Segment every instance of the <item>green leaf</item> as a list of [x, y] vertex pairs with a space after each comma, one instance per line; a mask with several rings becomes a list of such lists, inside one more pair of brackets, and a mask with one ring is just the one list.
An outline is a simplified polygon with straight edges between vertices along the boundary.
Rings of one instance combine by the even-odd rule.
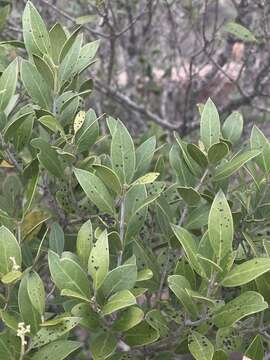
[[116, 129], [112, 135], [111, 148], [111, 160], [113, 169], [118, 175], [122, 184], [129, 184], [132, 180], [135, 170], [135, 153], [134, 144], [132, 139], [128, 131], [121, 121], [117, 120]]
[[250, 150], [237, 156], [236, 156], [226, 163], [219, 166], [216, 170], [214, 174], [213, 180], [217, 182], [225, 179], [230, 176], [238, 170], [246, 163], [252, 159], [258, 156], [261, 152], [257, 150]]
[[63, 229], [61, 227], [57, 222], [54, 222], [51, 226], [51, 228], [49, 238], [49, 248], [60, 256], [61, 256], [62, 253], [64, 249], [64, 244], [65, 242]]
[[45, 141], [41, 138], [36, 138], [31, 141], [31, 145], [35, 148], [36, 148], [40, 150], [37, 156], [39, 160], [40, 163], [53, 175], [59, 178], [63, 178], [64, 174], [63, 173], [63, 169], [62, 164], [59, 159], [58, 156], [57, 152], [52, 148], [50, 144]]
[[80, 303], [74, 306], [71, 310], [71, 314], [73, 315], [81, 318], [80, 324], [90, 330], [98, 330], [101, 326], [100, 322], [100, 318], [98, 314], [92, 308], [89, 304], [84, 302], [85, 303]]
[[151, 326], [145, 321], [141, 321], [138, 325], [127, 331], [125, 335], [124, 340], [128, 345], [132, 347], [139, 346], [144, 346], [152, 343], [158, 340], [159, 336], [159, 332]]
[[141, 144], [136, 150], [135, 152], [136, 160], [136, 164], [134, 178], [137, 178], [141, 176], [147, 172], [149, 168], [156, 149], [156, 140], [155, 136], [152, 136]]
[[197, 332], [193, 331], [188, 337], [188, 346], [191, 353], [196, 360], [212, 360], [214, 353], [214, 347], [210, 341], [203, 335]]
[[229, 360], [227, 353], [223, 350], [219, 349], [220, 350], [215, 351], [213, 358], [213, 360]]
[[202, 152], [200, 148], [197, 145], [193, 144], [187, 144], [187, 150], [189, 154], [198, 165], [204, 168], [208, 165], [208, 160], [204, 152]]
[[227, 287], [233, 287], [241, 285], [248, 283], [263, 274], [270, 270], [270, 258], [254, 258], [254, 259], [246, 261], [243, 263], [234, 267], [225, 277], [222, 282], [222, 286]]
[[242, 114], [236, 111], [234, 111], [228, 116], [222, 126], [222, 133], [225, 139], [230, 141], [232, 144], [236, 144], [240, 139], [243, 131], [243, 118]]
[[27, 276], [27, 287], [28, 295], [33, 307], [37, 310], [40, 315], [43, 315], [45, 310], [45, 291], [43, 283], [41, 279], [38, 274], [34, 271], [31, 271]]
[[18, 294], [18, 302], [20, 314], [22, 319], [26, 325], [30, 325], [30, 330], [31, 334], [36, 334], [39, 328], [39, 324], [41, 323], [41, 317], [39, 313], [33, 306], [28, 293], [27, 285], [28, 279], [27, 281], [28, 274], [26, 274], [22, 279], [20, 283]]
[[[190, 155], [187, 150], [187, 143], [180, 139], [180, 137], [175, 133], [174, 135], [181, 152], [181, 153], [186, 164], [192, 174], [197, 177], [201, 177], [202, 172], [202, 168], [198, 164]], [[191, 183], [187, 184], [190, 185], [190, 184]]]
[[46, 54], [45, 53], [49, 55], [51, 52], [51, 45], [49, 35], [45, 25], [42, 19], [37, 10], [34, 6], [29, 0], [26, 5], [26, 9], [28, 7], [29, 11], [30, 23], [31, 26], [33, 39], [36, 45], [42, 54]]
[[67, 333], [71, 331], [74, 327], [78, 325], [80, 321], [80, 318], [76, 317], [68, 317], [64, 319], [63, 319], [56, 325], [52, 327], [53, 326], [42, 327], [32, 339], [31, 344], [31, 349], [34, 349], [44, 345], [52, 342], [58, 339]]
[[211, 207], [209, 215], [208, 224], [208, 229], [209, 239], [214, 251], [216, 255], [218, 264], [220, 264], [221, 259], [228, 253], [232, 251], [232, 245], [234, 229], [233, 226], [233, 220], [230, 208], [223, 192], [220, 190], [216, 195]]
[[75, 40], [71, 47], [63, 59], [59, 67], [59, 81], [61, 85], [62, 85], [68, 81], [72, 77], [74, 77], [75, 73], [75, 67], [79, 58], [83, 39], [83, 35], [79, 35]]
[[150, 172], [152, 173], [148, 173], [135, 180], [132, 184], [132, 186], [136, 185], [140, 185], [152, 183], [155, 181], [160, 174], [155, 172]]
[[59, 63], [59, 58], [61, 50], [63, 47], [66, 40], [67, 39], [66, 34], [62, 26], [58, 23], [57, 23], [50, 29], [49, 34], [50, 39], [52, 50], [51, 48], [52, 58], [54, 63], [57, 64]]
[[244, 41], [245, 42], [257, 42], [256, 38], [255, 37], [251, 32], [250, 30], [249, 30], [245, 27], [244, 26], [234, 22], [229, 22], [224, 26], [224, 30], [235, 36], [236, 38]]
[[105, 333], [107, 334], [101, 334], [94, 339], [90, 345], [91, 352], [94, 360], [104, 360], [111, 356], [114, 352], [116, 348], [117, 344], [117, 339], [115, 335], [109, 332]]
[[260, 312], [268, 308], [268, 304], [264, 300], [264, 299], [259, 293], [252, 291], [248, 291], [243, 293], [239, 296], [229, 302], [214, 312], [213, 321], [215, 325], [221, 328], [230, 326], [244, 317], [255, 313]]
[[183, 248], [192, 267], [199, 275], [203, 274], [201, 267], [198, 263], [197, 256], [196, 257], [197, 251], [197, 245], [191, 234], [187, 230], [182, 227], [177, 226], [172, 224], [172, 229], [175, 235], [180, 242]]
[[94, 289], [98, 289], [102, 284], [108, 272], [109, 268], [109, 252], [108, 239], [107, 230], [104, 230], [100, 235], [97, 240], [93, 247], [89, 257], [88, 266], [88, 272], [91, 276], [93, 280], [93, 285]]
[[119, 194], [121, 193], [122, 187], [118, 175], [111, 169], [110, 168], [103, 165], [97, 164], [93, 164], [93, 169], [95, 170], [95, 174], [102, 180], [107, 187], [107, 188], [111, 189], [114, 193]]
[[68, 289], [72, 291], [76, 292], [89, 299], [90, 299], [90, 293], [89, 282], [86, 274], [77, 262], [76, 262], [70, 258], [60, 258], [57, 254], [52, 251], [49, 251], [48, 256], [48, 260], [50, 272], [53, 280], [56, 285], [60, 290], [64, 289]]
[[10, 284], [14, 283], [22, 277], [22, 272], [18, 271], [12, 271], [6, 274], [1, 278], [1, 282], [4, 284]]
[[198, 314], [198, 310], [191, 297], [188, 293], [187, 290], [191, 288], [189, 283], [187, 279], [184, 276], [180, 275], [172, 275], [168, 277], [168, 281], [169, 287], [180, 301], [185, 309], [191, 314], [192, 318], [197, 318]]
[[136, 304], [136, 299], [134, 295], [128, 290], [123, 290], [119, 292], [118, 292], [110, 297], [105, 305], [103, 306], [102, 311], [103, 316], [112, 314], [114, 312], [121, 309], [129, 307]]
[[270, 144], [269, 142], [262, 132], [258, 127], [254, 126], [252, 129], [250, 140], [250, 144], [252, 149], [260, 150], [261, 154], [257, 156], [256, 160], [255, 161], [264, 172], [269, 172], [270, 170]]
[[11, 99], [15, 92], [17, 83], [18, 73], [18, 61], [16, 58], [15, 60], [11, 62], [8, 66], [3, 72], [0, 78], [0, 112], [5, 110], [7, 107]]
[[20, 247], [15, 237], [11, 232], [9, 229], [4, 226], [1, 226], [0, 229], [0, 275], [1, 277], [5, 274], [9, 273], [12, 269], [15, 260], [16, 264], [20, 267], [22, 262], [22, 258], [21, 251]]
[[220, 143], [213, 144], [208, 150], [208, 158], [210, 163], [215, 164], [217, 163], [225, 157], [226, 157], [229, 152], [229, 148], [228, 145], [222, 142], [218, 142]]
[[191, 187], [185, 187], [181, 186], [183, 187], [177, 187], [177, 190], [180, 195], [187, 204], [187, 205], [192, 206], [196, 206], [201, 199], [201, 197], [198, 191], [195, 189]]
[[245, 352], [245, 355], [250, 358], [254, 360], [263, 360], [264, 358], [264, 347], [263, 343], [262, 338], [260, 335], [256, 335], [251, 343]]
[[110, 214], [114, 214], [114, 203], [112, 198], [109, 192], [103, 183], [101, 179], [99, 179], [96, 175], [89, 172], [81, 169], [75, 168], [74, 171], [76, 178], [86, 194], [90, 199], [101, 211], [106, 212]]
[[77, 254], [79, 257], [84, 268], [87, 268], [88, 264], [88, 260], [93, 246], [93, 232], [91, 220], [90, 219], [84, 223], [79, 230], [76, 243]]
[[144, 281], [151, 279], [153, 277], [153, 273], [151, 269], [145, 269], [140, 271], [139, 271], [137, 275], [137, 282]]
[[85, 302], [89, 303], [91, 302], [89, 298], [86, 297], [80, 293], [74, 291], [69, 289], [62, 289], [61, 292], [61, 296], [64, 296], [77, 299], [82, 300]]
[[113, 330], [118, 331], [125, 332], [139, 324], [143, 319], [144, 317], [144, 313], [140, 308], [136, 306], [133, 306], [123, 311], [118, 318], [113, 324]]
[[62, 360], [66, 358], [72, 353], [81, 347], [81, 343], [76, 341], [62, 340], [56, 340], [58, 341], [54, 341], [51, 343], [46, 345], [37, 351], [31, 358], [31, 360], [45, 360], [49, 359], [52, 355], [53, 353], [53, 359], [56, 360]]
[[37, 120], [41, 123], [41, 125], [55, 133], [60, 132], [60, 133], [63, 137], [65, 134], [63, 129], [61, 125], [57, 119], [51, 115], [45, 115], [41, 117]]
[[154, 310], [151, 310], [146, 314], [145, 319], [150, 326], [151, 326], [158, 331], [161, 337], [164, 337], [168, 335], [169, 331], [168, 323], [161, 311], [156, 309], [152, 309]]
[[55, 84], [54, 80], [54, 76], [55, 76], [52, 70], [48, 64], [44, 59], [37, 55], [33, 55], [33, 59], [35, 66], [39, 73], [43, 78], [46, 82], [49, 88], [54, 89], [54, 84]]
[[85, 115], [85, 119], [80, 129], [79, 129], [75, 135], [75, 144], [77, 145], [79, 153], [80, 152], [89, 151], [92, 145], [97, 141], [99, 134], [99, 128], [98, 119], [95, 112], [92, 110], [88, 110]]
[[42, 55], [35, 41], [34, 41], [32, 28], [31, 19], [31, 11], [30, 6], [28, 3], [27, 6], [25, 6], [22, 18], [23, 33], [23, 37], [26, 49], [29, 56], [30, 58], [33, 54]]
[[189, 169], [184, 159], [183, 153], [182, 152], [176, 144], [174, 144], [171, 149], [169, 154], [169, 158], [170, 164], [172, 168], [176, 174], [177, 178], [177, 183], [182, 186], [189, 186], [194, 184], [195, 183], [195, 179], [193, 175]]
[[125, 222], [127, 225], [125, 237], [127, 242], [138, 233], [142, 226], [145, 220], [147, 212], [147, 207], [143, 207], [139, 212], [138, 210], [144, 202], [147, 197], [147, 194], [145, 185], [137, 185], [130, 188], [126, 194], [124, 200], [125, 218]]
[[46, 82], [37, 70], [35, 66], [28, 61], [22, 59], [20, 70], [21, 78], [25, 88], [32, 100], [43, 109], [50, 110], [52, 105], [52, 99], [50, 90]]
[[11, 332], [6, 331], [2, 331], [0, 335], [0, 357], [1, 359], [10, 360], [18, 359], [20, 355], [20, 340], [16, 335]]
[[212, 100], [209, 98], [204, 106], [201, 117], [200, 128], [200, 133], [201, 139], [207, 151], [213, 144], [214, 144], [219, 142], [220, 134], [220, 124], [219, 115], [216, 107]]
[[93, 63], [93, 60], [98, 50], [100, 42], [100, 40], [96, 40], [85, 45], [81, 48], [80, 55], [75, 67], [74, 72], [76, 72], [76, 74], [80, 74], [83, 71], [89, 67], [89, 65]]
[[116, 292], [123, 290], [129, 290], [133, 288], [136, 282], [137, 278], [137, 268], [135, 264], [128, 264], [126, 265], [118, 266], [118, 267], [110, 271], [105, 278], [103, 283], [100, 289], [101, 293], [104, 295], [105, 299]]

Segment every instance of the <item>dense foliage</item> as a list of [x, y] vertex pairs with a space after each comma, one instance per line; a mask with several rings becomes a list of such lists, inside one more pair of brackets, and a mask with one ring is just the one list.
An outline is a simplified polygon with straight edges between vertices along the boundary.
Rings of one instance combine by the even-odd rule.
[[10, 41], [1, 45], [26, 48], [25, 58], [15, 58], [4, 70], [0, 79], [0, 127], [1, 131], [0, 246], [1, 310], [0, 359], [60, 360], [69, 357], [73, 359], [174, 359], [189, 352], [196, 360], [227, 359], [230, 352], [239, 351], [256, 360], [262, 360], [269, 350], [270, 250], [268, 216], [270, 212], [269, 197], [270, 144], [259, 128], [253, 126], [249, 144], [244, 142], [238, 152], [243, 126], [241, 113], [234, 112], [222, 122], [211, 98], [198, 108], [201, 116], [200, 138], [197, 144], [187, 142], [175, 134], [173, 140], [160, 130], [135, 142], [122, 122], [104, 114], [98, 117], [93, 109], [85, 109], [84, 101], [93, 90], [93, 82], [87, 70], [94, 61], [99, 45], [97, 41], [85, 44], [78, 29], [70, 34], [58, 24], [48, 30], [33, 4], [28, 2], [22, 16], [24, 42]]

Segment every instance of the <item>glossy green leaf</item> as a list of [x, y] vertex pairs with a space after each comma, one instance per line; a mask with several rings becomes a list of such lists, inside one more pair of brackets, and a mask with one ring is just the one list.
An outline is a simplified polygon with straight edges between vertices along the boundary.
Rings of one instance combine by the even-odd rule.
[[235, 36], [236, 38], [244, 41], [245, 42], [255, 42], [257, 41], [255, 37], [250, 30], [245, 27], [242, 25], [235, 22], [229, 22], [224, 26], [224, 30]]
[[218, 142], [220, 143], [213, 144], [208, 150], [208, 158], [210, 163], [215, 164], [217, 163], [225, 157], [229, 153], [229, 149], [228, 145], [222, 142]]
[[154, 342], [159, 339], [159, 335], [158, 331], [151, 326], [145, 321], [141, 321], [138, 325], [127, 331], [125, 335], [124, 340], [129, 346], [144, 346], [150, 344]]
[[63, 59], [59, 67], [59, 80], [61, 85], [62, 85], [75, 75], [75, 71], [74, 70], [80, 55], [81, 48], [83, 39], [82, 35], [79, 35], [74, 42]]
[[228, 253], [232, 251], [232, 244], [234, 231], [232, 214], [224, 193], [220, 190], [215, 197], [210, 210], [208, 222], [208, 229], [209, 239], [214, 251], [216, 255], [218, 264], [219, 264], [222, 258]]
[[43, 283], [39, 275], [34, 271], [31, 271], [27, 276], [27, 287], [28, 295], [33, 307], [37, 310], [40, 315], [43, 315], [45, 310], [45, 291]]
[[87, 111], [85, 115], [85, 119], [80, 129], [76, 132], [75, 137], [75, 143], [78, 147], [78, 151], [82, 152], [85, 151], [89, 151], [92, 145], [97, 141], [99, 134], [99, 126], [98, 119], [95, 112], [91, 109], [91, 110]]
[[141, 144], [136, 150], [135, 152], [136, 162], [134, 178], [137, 178], [143, 175], [147, 172], [149, 168], [156, 149], [156, 140], [155, 136], [152, 136]]
[[47, 86], [51, 89], [54, 89], [55, 82], [54, 77], [55, 75], [50, 67], [46, 61], [41, 57], [37, 55], [33, 55], [33, 59], [35, 66], [39, 73], [46, 82]]
[[85, 170], [75, 168], [74, 171], [76, 177], [79, 183], [86, 194], [95, 205], [102, 211], [106, 212], [110, 214], [114, 214], [114, 207], [113, 200], [109, 192], [100, 178], [93, 174]]
[[53, 175], [59, 178], [63, 178], [63, 168], [62, 164], [59, 159], [58, 156], [57, 152], [52, 148], [50, 144], [45, 141], [41, 138], [36, 138], [31, 141], [31, 145], [35, 148], [40, 150], [37, 156], [39, 160], [40, 163]]
[[102, 308], [102, 314], [103, 316], [112, 314], [113, 312], [132, 306], [136, 304], [136, 299], [132, 293], [128, 290], [122, 290], [113, 295], [109, 298], [107, 302]]
[[28, 274], [26, 274], [22, 279], [20, 283], [18, 294], [18, 302], [20, 313], [22, 319], [26, 325], [30, 325], [30, 330], [31, 334], [36, 334], [39, 328], [39, 324], [41, 323], [41, 317], [39, 313], [33, 306], [28, 293], [28, 285], [27, 287], [28, 279], [27, 281]]
[[227, 287], [233, 287], [241, 285], [248, 283], [263, 274], [270, 270], [270, 258], [254, 258], [254, 259], [246, 261], [241, 264], [234, 267], [225, 277], [222, 282], [222, 286]]
[[144, 313], [140, 308], [136, 306], [133, 306], [123, 311], [118, 318], [113, 324], [113, 330], [122, 332], [127, 331], [132, 328], [139, 324], [143, 319], [144, 317]]
[[5, 274], [9, 273], [12, 269], [14, 265], [15, 262], [18, 267], [20, 267], [21, 266], [22, 260], [21, 250], [19, 245], [15, 237], [11, 232], [9, 229], [4, 226], [0, 226], [0, 275], [1, 277]]
[[60, 338], [64, 335], [70, 331], [76, 326], [80, 323], [80, 318], [76, 317], [67, 317], [69, 318], [62, 319], [62, 321], [56, 325], [52, 327], [53, 326], [42, 327], [33, 338], [31, 342], [31, 347], [32, 349], [37, 348], [46, 344], [51, 343], [56, 340]]
[[205, 154], [197, 145], [193, 144], [187, 144], [187, 150], [189, 154], [193, 159], [194, 160], [198, 163], [198, 165], [204, 168], [208, 165], [208, 160]]
[[214, 352], [214, 347], [210, 341], [203, 335], [197, 332], [193, 331], [188, 337], [188, 346], [191, 353], [196, 360], [212, 360]]
[[4, 111], [7, 107], [11, 99], [15, 92], [17, 83], [18, 73], [18, 59], [14, 59], [3, 72], [0, 78], [0, 111]]
[[[42, 19], [37, 10], [34, 6], [30, 1], [28, 1], [26, 7], [26, 11], [29, 11], [30, 24], [32, 32], [33, 40], [35, 44], [42, 54], [48, 53], [48, 56], [51, 52], [51, 45], [49, 35], [45, 25]], [[27, 10], [27, 6], [28, 8], [30, 10]]]
[[191, 234], [187, 230], [182, 227], [174, 225], [172, 225], [172, 229], [175, 235], [180, 242], [183, 248], [190, 263], [190, 264], [198, 274], [202, 274], [202, 270], [201, 267], [198, 262], [196, 254], [197, 254], [197, 245], [194, 239]]
[[197, 190], [191, 187], [185, 187], [181, 186], [183, 187], [177, 187], [177, 190], [180, 195], [185, 202], [190, 206], [196, 206], [201, 199], [201, 197]]
[[154, 182], [160, 174], [155, 172], [150, 172], [152, 173], [148, 173], [135, 180], [132, 184], [133, 185], [139, 185], [148, 184]]
[[253, 291], [248, 291], [243, 293], [239, 296], [235, 298], [214, 312], [213, 321], [215, 325], [221, 328], [228, 327], [232, 325], [236, 322], [244, 317], [260, 312], [268, 308], [268, 304], [264, 300], [262, 296], [258, 293]]
[[150, 310], [145, 316], [145, 319], [148, 324], [159, 332], [160, 336], [160, 337], [164, 337], [168, 335], [169, 331], [168, 323], [165, 317], [160, 310], [156, 309], [152, 309], [154, 310]]
[[182, 186], [187, 186], [194, 185], [195, 181], [195, 179], [193, 175], [189, 169], [184, 159], [184, 157], [181, 150], [176, 144], [174, 144], [171, 149], [169, 154], [169, 158], [170, 164], [177, 176], [177, 183]]
[[51, 226], [51, 228], [49, 238], [49, 248], [60, 256], [61, 256], [62, 253], [64, 249], [64, 244], [65, 242], [63, 229], [61, 227], [57, 222], [54, 222]]
[[104, 183], [107, 187], [107, 188], [112, 190], [115, 194], [120, 194], [122, 187], [118, 175], [111, 169], [110, 168], [103, 165], [98, 164], [94, 164], [93, 167], [95, 171], [95, 173]]
[[227, 178], [233, 174], [238, 170], [245, 164], [252, 159], [256, 157], [260, 154], [260, 151], [256, 150], [249, 150], [237, 156], [236, 156], [226, 163], [219, 166], [216, 170], [214, 174], [213, 180], [217, 182], [223, 180]]
[[108, 237], [107, 232], [105, 229], [100, 235], [94, 245], [92, 249], [89, 257], [88, 266], [88, 272], [91, 276], [93, 280], [93, 285], [95, 289], [98, 289], [102, 284], [109, 270], [109, 252]]
[[236, 144], [239, 140], [242, 134], [243, 130], [243, 118], [242, 114], [236, 111], [234, 111], [227, 117], [222, 126], [222, 131], [223, 137], [227, 140], [229, 140], [232, 144]]
[[28, 61], [22, 59], [21, 64], [20, 73], [23, 84], [27, 91], [29, 95], [33, 100], [36, 104], [43, 108], [43, 109], [50, 110], [52, 105], [52, 100], [51, 93], [46, 82], [37, 70], [35, 66]]
[[60, 258], [57, 254], [52, 251], [49, 251], [48, 258], [49, 267], [50, 271], [53, 281], [59, 289], [68, 289], [72, 291], [76, 292], [89, 299], [90, 299], [90, 293], [89, 282], [86, 274], [77, 262], [70, 258]]
[[259, 128], [255, 126], [254, 126], [252, 130], [250, 140], [250, 144], [252, 149], [261, 151], [261, 154], [256, 157], [256, 162], [264, 172], [269, 172], [270, 168], [270, 143]]
[[67, 39], [66, 34], [62, 26], [58, 23], [57, 23], [50, 29], [49, 34], [51, 44], [51, 48], [52, 58], [55, 64], [58, 64], [59, 60], [59, 57], [61, 50], [63, 47], [66, 40]]
[[88, 260], [93, 246], [93, 232], [91, 220], [90, 219], [84, 223], [80, 228], [78, 233], [77, 238], [76, 244], [77, 254], [79, 257], [84, 268], [87, 268], [88, 264]]
[[72, 353], [81, 347], [81, 343], [76, 341], [62, 340], [56, 340], [58, 341], [54, 341], [51, 343], [46, 345], [37, 351], [31, 358], [31, 360], [45, 360], [49, 359], [52, 355], [53, 353], [53, 359], [56, 360], [61, 360], [65, 359]]
[[255, 360], [263, 360], [264, 358], [264, 347], [262, 338], [260, 335], [256, 335], [250, 344], [245, 352], [245, 355], [249, 358]]
[[116, 292], [123, 290], [129, 290], [133, 288], [136, 282], [137, 278], [137, 268], [135, 264], [129, 264], [125, 265], [119, 266], [109, 272], [105, 278], [103, 283], [100, 289], [101, 292], [104, 296], [106, 298]]
[[118, 175], [122, 184], [128, 184], [132, 181], [135, 170], [135, 153], [134, 144], [132, 139], [128, 131], [122, 122], [118, 119], [115, 131], [112, 135], [111, 148], [111, 160], [113, 169]]
[[115, 335], [109, 332], [105, 333], [107, 334], [101, 334], [94, 339], [90, 345], [91, 352], [94, 360], [104, 360], [111, 356], [114, 352], [116, 348], [117, 344], [117, 339]]
[[191, 314], [192, 318], [196, 318], [198, 315], [198, 310], [196, 306], [192, 300], [191, 296], [188, 294], [187, 289], [190, 289], [190, 285], [188, 281], [184, 276], [180, 275], [172, 275], [168, 277], [168, 281], [169, 287], [180, 301], [185, 309]]
[[219, 142], [220, 134], [220, 124], [219, 115], [216, 107], [212, 100], [209, 98], [204, 106], [201, 117], [200, 128], [200, 133], [201, 139], [207, 151], [213, 144]]
[[75, 66], [74, 71], [75, 72], [78, 74], [79, 74], [87, 68], [88, 68], [91, 63], [93, 63], [93, 60], [98, 50], [100, 42], [100, 40], [96, 40], [96, 41], [91, 42], [83, 46], [81, 49], [79, 58]]

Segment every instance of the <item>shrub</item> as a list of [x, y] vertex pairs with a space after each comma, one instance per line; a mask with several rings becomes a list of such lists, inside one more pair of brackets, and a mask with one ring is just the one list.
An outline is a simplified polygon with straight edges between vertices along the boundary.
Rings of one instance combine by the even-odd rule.
[[198, 144], [186, 142], [176, 134], [172, 145], [164, 144], [164, 136], [153, 136], [134, 142], [124, 124], [110, 116], [106, 117], [107, 133], [104, 129], [105, 116], [98, 117], [92, 109], [85, 111], [84, 101], [92, 90], [93, 83], [86, 71], [93, 62], [99, 43], [95, 41], [83, 45], [83, 37], [77, 28], [71, 35], [58, 24], [48, 31], [36, 8], [28, 1], [23, 16], [24, 42], [8, 41], [0, 45], [25, 47], [29, 59], [15, 58], [3, 72], [0, 79], [1, 158], [0, 235], [1, 320], [0, 347], [1, 359], [61, 360], [69, 357], [73, 359], [173, 359], [190, 352], [196, 360], [226, 359], [231, 352], [240, 351], [257, 360], [261, 360], [268, 350], [270, 285], [269, 200], [270, 144], [261, 131], [254, 126], [250, 139], [250, 146], [244, 143], [238, 151], [243, 125], [242, 115], [235, 111], [221, 124], [218, 112], [210, 98], [201, 108], [200, 139]]

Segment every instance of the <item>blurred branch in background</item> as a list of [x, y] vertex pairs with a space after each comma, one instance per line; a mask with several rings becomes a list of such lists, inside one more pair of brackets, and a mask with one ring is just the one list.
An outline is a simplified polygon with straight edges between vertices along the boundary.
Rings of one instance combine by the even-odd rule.
[[[91, 105], [98, 111], [102, 109], [115, 116], [121, 117], [133, 131], [143, 131], [153, 122], [168, 130], [176, 130], [183, 136], [191, 133], [198, 125], [198, 115], [196, 105], [203, 102], [210, 96], [222, 112], [223, 116], [236, 109], [243, 111], [246, 122], [268, 120], [270, 108], [269, 99], [269, 72], [270, 68], [269, 53], [270, 30], [269, 29], [270, 3], [263, 0], [192, 0], [87, 0], [72, 1], [62, 0], [35, 0], [34, 3], [51, 24], [58, 20], [66, 21], [67, 28], [71, 30], [75, 26], [82, 26], [88, 39], [101, 39], [102, 43], [98, 62], [95, 68], [95, 78], [100, 79], [94, 84], [98, 94], [90, 99]], [[26, 1], [12, 1], [11, 13], [1, 35], [2, 40], [22, 37], [19, 21], [22, 10]]]

